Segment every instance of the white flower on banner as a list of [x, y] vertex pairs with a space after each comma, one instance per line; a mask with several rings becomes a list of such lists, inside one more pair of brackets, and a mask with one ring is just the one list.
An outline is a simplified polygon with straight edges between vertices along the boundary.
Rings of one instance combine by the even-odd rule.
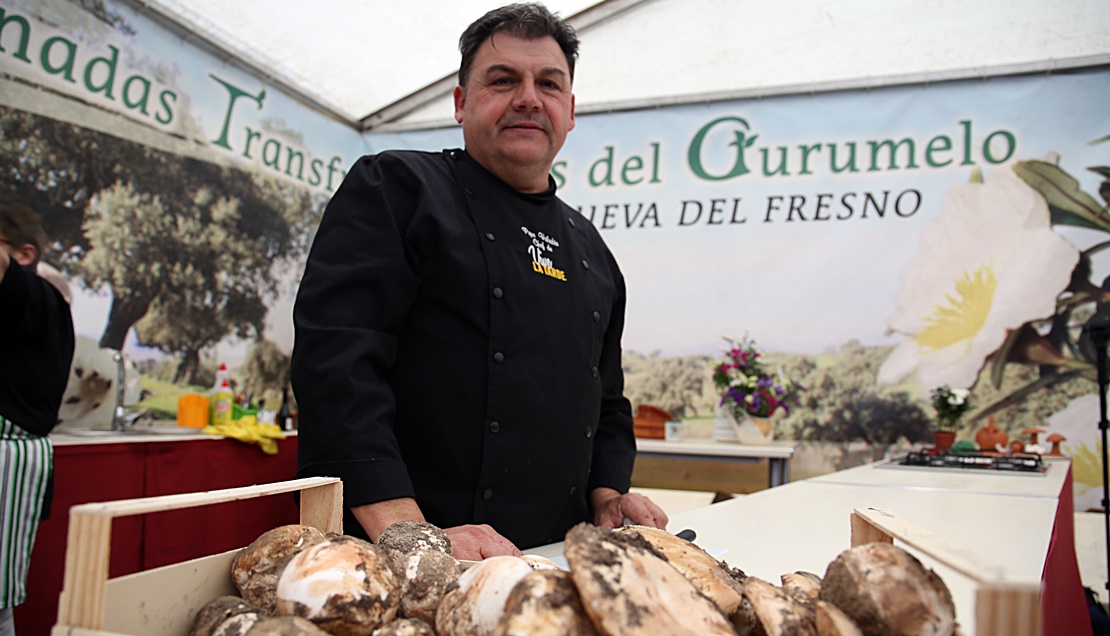
[[897, 346], [879, 370], [879, 383], [896, 383], [915, 371], [921, 386], [971, 387], [988, 356], [999, 348], [1009, 332], [1027, 322], [1054, 315], [1058, 293], [1065, 289], [1080, 255], [1077, 249], [1051, 229], [1046, 200], [1006, 167], [985, 183], [964, 183], [950, 188], [938, 218], [925, 227], [919, 256], [904, 273], [896, 304], [896, 313], [889, 321], [890, 329], [910, 336]]

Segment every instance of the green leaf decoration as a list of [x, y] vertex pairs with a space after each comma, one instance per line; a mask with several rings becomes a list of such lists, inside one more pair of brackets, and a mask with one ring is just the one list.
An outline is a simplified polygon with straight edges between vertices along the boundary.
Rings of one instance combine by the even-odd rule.
[[1110, 217], [1105, 212], [1104, 208], [1092, 197], [1080, 189], [1077, 180], [1054, 164], [1037, 160], [1025, 160], [1017, 163], [1014, 167], [1014, 172], [1028, 184], [1042, 194], [1050, 205], [1078, 218], [1098, 229], [1110, 232]]
[[991, 383], [995, 389], [999, 389], [1003, 380], [1003, 375], [1009, 352], [1013, 347], [1025, 326], [1010, 331], [1001, 347], [994, 353], [991, 360], [990, 377]]
[[[1036, 380], [983, 408], [972, 416], [968, 421], [973, 422], [981, 420], [994, 413], [1005, 408], [1022, 402], [1035, 392], [1074, 378], [1089, 375], [1086, 371], [1078, 370], [1072, 370], [1041, 377]], [[1094, 381], [1097, 378], [1091, 377]]]
[[978, 167], [973, 168], [969, 177], [969, 183], [980, 184], [984, 182], [982, 170]]
[[1092, 145], [1108, 141], [1110, 141], [1110, 135], [1107, 135], [1089, 142], [1091, 146]]
[[1105, 226], [1078, 216], [1061, 208], [1049, 204], [1050, 224], [1054, 226], [1066, 226], [1079, 227], [1098, 230], [1104, 230]]
[[1093, 166], [1087, 168], [1088, 171], [1093, 172], [1102, 176], [1106, 178], [1110, 178], [1110, 166]]

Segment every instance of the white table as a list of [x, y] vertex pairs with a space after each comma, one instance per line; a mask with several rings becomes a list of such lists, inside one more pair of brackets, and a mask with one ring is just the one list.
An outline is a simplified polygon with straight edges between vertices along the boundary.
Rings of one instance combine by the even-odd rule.
[[700, 440], [682, 441], [668, 441], [656, 439], [636, 438], [638, 456], [677, 459], [689, 459], [693, 458], [722, 461], [753, 461], [765, 458], [769, 460], [769, 486], [774, 487], [782, 485], [789, 481], [789, 461], [794, 452], [793, 442], [785, 441], [775, 441], [768, 445], [745, 445], [733, 443]]
[[1001, 472], [982, 469], [951, 468], [947, 469], [899, 466], [888, 463], [869, 464], [812, 478], [814, 482], [834, 484], [883, 486], [906, 489], [921, 489], [1022, 497], [1047, 497], [1055, 501], [1059, 496], [1061, 486], [1070, 462], [1067, 458], [1043, 457], [1047, 471], [1042, 473]]
[[[672, 533], [691, 528], [698, 534], [695, 543], [706, 549], [725, 549], [720, 559], [750, 575], [778, 584], [782, 574], [802, 570], [824, 575], [829, 563], [851, 546], [850, 517], [853, 508], [884, 508], [902, 516], [1004, 568], [1010, 581], [1029, 583], [1040, 582], [1052, 536], [1059, 494], [1067, 473], [1067, 460], [1050, 462], [1048, 472], [1041, 477], [998, 474], [960, 474], [891, 470], [869, 465], [788, 484], [675, 515], [667, 527]], [[951, 592], [964, 635], [975, 635], [975, 581], [921, 552], [899, 543], [941, 576]], [[546, 556], [562, 555], [562, 543], [528, 550]], [[960, 488], [960, 477], [967, 489]]]

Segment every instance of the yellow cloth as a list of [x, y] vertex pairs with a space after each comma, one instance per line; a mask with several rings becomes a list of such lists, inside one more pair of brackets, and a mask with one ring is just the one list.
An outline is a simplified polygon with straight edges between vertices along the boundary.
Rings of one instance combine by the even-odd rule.
[[202, 429], [202, 433], [233, 438], [246, 443], [258, 444], [263, 452], [270, 455], [278, 454], [277, 440], [286, 438], [279, 427], [273, 424], [258, 423], [255, 415], [247, 415], [224, 424], [211, 424]]

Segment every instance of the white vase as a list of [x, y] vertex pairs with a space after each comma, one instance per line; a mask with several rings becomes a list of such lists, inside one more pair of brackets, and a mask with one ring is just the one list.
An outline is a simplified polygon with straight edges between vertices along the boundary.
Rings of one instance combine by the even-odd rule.
[[713, 439], [718, 442], [730, 442], [734, 443], [738, 442], [735, 426], [735, 421], [730, 411], [726, 408], [718, 404], [716, 407], [715, 414], [713, 434]]
[[738, 423], [734, 423], [734, 427], [736, 438], [741, 444], [748, 445], [768, 445], [774, 440], [774, 433], [772, 424], [769, 418], [762, 418], [751, 416], [746, 416], [744, 420]]

